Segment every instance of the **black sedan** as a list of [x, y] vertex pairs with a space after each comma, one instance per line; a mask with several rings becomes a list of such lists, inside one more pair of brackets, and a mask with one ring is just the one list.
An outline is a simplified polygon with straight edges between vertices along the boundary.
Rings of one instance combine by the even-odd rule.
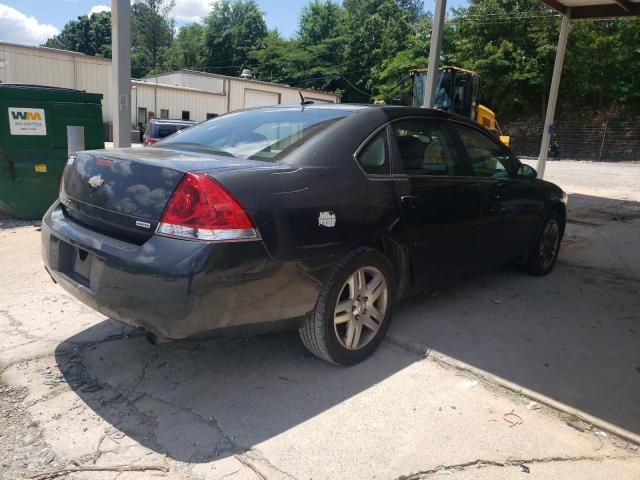
[[390, 325], [393, 305], [401, 298], [507, 262], [516, 262], [532, 275], [546, 275], [554, 267], [565, 226], [567, 197], [559, 187], [536, 178], [535, 169], [523, 164], [488, 131], [468, 120], [433, 110], [392, 106], [304, 105], [255, 109], [231, 113], [203, 123], [146, 149], [122, 149], [82, 152], [70, 157], [62, 181], [59, 198], [43, 217], [42, 249], [45, 266], [55, 281], [87, 305], [120, 322], [145, 330], [152, 341], [184, 338], [220, 330], [235, 332], [260, 329], [298, 328], [304, 345], [318, 357], [337, 364], [353, 364], [366, 358], [380, 343]]

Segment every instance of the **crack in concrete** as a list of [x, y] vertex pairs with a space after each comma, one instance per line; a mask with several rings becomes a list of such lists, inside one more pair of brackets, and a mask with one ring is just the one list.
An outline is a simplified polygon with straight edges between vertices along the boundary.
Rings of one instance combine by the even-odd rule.
[[38, 340], [48, 340], [44, 338], [36, 336], [27, 331], [23, 330], [23, 326], [21, 322], [12, 314], [7, 310], [0, 310], [0, 315], [4, 316], [9, 322], [9, 326], [13, 329], [14, 332], [23, 337], [29, 340], [37, 341]]
[[42, 354], [27, 358], [20, 359], [6, 364], [0, 369], [0, 375], [2, 375], [8, 370], [12, 367], [23, 364], [33, 361], [37, 361], [45, 358], [52, 357], [56, 354], [52, 353], [45, 353], [47, 354]]
[[[146, 376], [149, 367], [153, 361], [157, 360], [158, 356], [158, 352], [154, 351], [152, 355], [146, 360], [142, 368], [141, 375], [135, 383], [129, 390], [132, 393], [136, 391], [139, 386], [144, 380]], [[131, 402], [132, 403], [138, 400], [138, 398], [134, 398]], [[130, 396], [128, 392], [124, 395]]]
[[468, 468], [473, 467], [495, 467], [499, 468], [512, 467], [518, 467], [521, 465], [531, 465], [548, 463], [569, 462], [594, 461], [615, 460], [625, 460], [635, 458], [634, 456], [614, 456], [604, 455], [602, 456], [573, 456], [565, 457], [557, 456], [537, 458], [508, 459], [501, 462], [493, 460], [478, 459], [467, 462], [449, 465], [440, 465], [432, 469], [416, 472], [411, 474], [398, 477], [394, 480], [419, 480], [432, 475], [446, 471], [463, 471]]
[[267, 478], [253, 463], [246, 455], [242, 454], [234, 456], [240, 463], [248, 468], [261, 480], [267, 480]]
[[269, 468], [277, 472], [281, 475], [291, 480], [297, 480], [296, 477], [273, 464], [265, 455], [256, 448], [251, 449], [247, 450], [241, 454], [236, 456], [240, 462], [241, 460], [237, 457], [241, 457], [250, 461], [260, 463]]
[[[85, 350], [94, 346], [110, 342], [122, 340], [122, 337], [110, 338], [108, 337], [101, 340], [94, 340], [83, 342], [77, 342], [69, 340], [64, 341], [65, 347], [54, 352], [37, 355], [31, 357], [23, 358], [7, 363], [0, 368], [0, 375], [4, 374], [8, 369], [14, 366], [49, 357], [61, 357], [71, 354], [71, 356], [83, 356]], [[29, 344], [39, 340], [54, 342], [50, 339], [36, 337], [33, 341], [15, 347], [17, 347]], [[124, 337], [133, 338], [136, 336], [132, 332]], [[76, 352], [71, 351], [75, 348], [79, 350]]]

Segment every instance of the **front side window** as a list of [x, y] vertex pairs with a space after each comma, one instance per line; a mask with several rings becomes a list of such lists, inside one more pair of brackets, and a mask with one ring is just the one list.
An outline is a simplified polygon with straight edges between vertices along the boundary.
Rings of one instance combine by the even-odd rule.
[[373, 138], [358, 155], [357, 159], [363, 170], [368, 174], [390, 174], [390, 163], [388, 159], [388, 153], [386, 129], [385, 129]]
[[455, 150], [444, 125], [440, 121], [424, 119], [408, 119], [392, 123], [392, 131], [398, 150], [402, 167], [407, 175], [445, 175], [449, 176], [462, 175], [462, 165], [458, 164], [455, 154]]
[[178, 135], [170, 137], [156, 145], [163, 147], [203, 151], [248, 159], [276, 161], [289, 154], [312, 137], [352, 113], [346, 110], [318, 109], [297, 109], [263, 108], [261, 109], [235, 112], [201, 123]]
[[473, 128], [463, 125], [455, 124], [454, 127], [459, 135], [469, 158], [473, 171], [474, 176], [485, 177], [493, 177], [497, 178], [509, 176], [509, 170], [511, 169], [512, 161], [511, 157], [505, 149], [487, 135]]

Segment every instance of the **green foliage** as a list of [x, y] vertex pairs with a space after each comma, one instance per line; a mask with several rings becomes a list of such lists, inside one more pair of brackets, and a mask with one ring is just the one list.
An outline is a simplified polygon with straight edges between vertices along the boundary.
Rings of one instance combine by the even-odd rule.
[[90, 55], [99, 56], [111, 58], [111, 16], [110, 12], [99, 12], [91, 15], [90, 17], [86, 15], [80, 17], [67, 23], [61, 33], [47, 40], [44, 46], [53, 48], [76, 51]]
[[174, 21], [170, 13], [175, 6], [175, 0], [135, 0], [131, 6], [132, 52], [132, 76], [138, 78], [146, 76], [150, 72], [156, 72], [164, 64], [173, 41], [174, 29]]
[[637, 112], [640, 106], [640, 91], [637, 87], [637, 73], [640, 66], [640, 18], [630, 18], [616, 21], [575, 22], [570, 35], [570, 45], [567, 51], [566, 64], [562, 85], [563, 94], [573, 96], [577, 104], [593, 106], [599, 109], [607, 109], [615, 106], [623, 107]]
[[249, 67], [249, 54], [254, 50], [264, 48], [268, 33], [263, 14], [254, 0], [220, 0], [212, 4], [212, 9], [205, 21], [204, 44], [204, 60], [207, 68], [217, 68], [224, 67], [227, 71], [216, 73], [224, 73], [234, 75], [240, 72], [244, 68]]
[[187, 69], [198, 70], [202, 68], [204, 60], [204, 36], [205, 30], [203, 26], [197, 23], [181, 26], [175, 38], [165, 64], [165, 69], [171, 70], [180, 69]]
[[301, 14], [298, 35], [298, 39], [302, 46], [316, 45], [327, 39], [339, 37], [342, 33], [341, 29], [341, 25], [344, 20], [344, 11], [340, 5], [331, 1], [322, 2], [318, 0], [314, 0], [303, 9]]
[[547, 90], [553, 67], [559, 24], [559, 18], [548, 10], [538, 0], [470, 0], [468, 8], [458, 9], [453, 24], [453, 38], [450, 45], [449, 60], [451, 64], [476, 71], [481, 75], [483, 100], [503, 115], [507, 112], [517, 114], [542, 104], [540, 100]]

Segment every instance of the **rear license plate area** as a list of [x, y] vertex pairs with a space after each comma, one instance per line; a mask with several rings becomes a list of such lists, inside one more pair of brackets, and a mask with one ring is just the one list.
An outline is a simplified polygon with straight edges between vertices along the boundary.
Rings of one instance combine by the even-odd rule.
[[60, 271], [77, 282], [87, 287], [90, 287], [91, 269], [94, 258], [92, 254], [87, 251], [69, 244], [61, 241], [59, 245], [59, 253]]

